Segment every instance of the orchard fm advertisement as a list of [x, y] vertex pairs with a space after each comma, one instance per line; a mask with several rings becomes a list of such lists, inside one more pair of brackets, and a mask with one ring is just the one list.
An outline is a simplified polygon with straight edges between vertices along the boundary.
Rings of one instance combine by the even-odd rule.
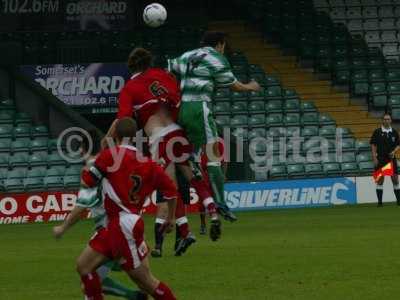
[[66, 104], [73, 106], [105, 106], [103, 107], [117, 106], [117, 99], [120, 92], [129, 76], [128, 70], [126, 64], [118, 63], [93, 63], [89, 64], [66, 64], [44, 65], [25, 65], [20, 67], [21, 72], [38, 83]]
[[10, 31], [14, 31], [22, 29], [27, 30], [46, 30], [74, 31], [78, 30], [82, 31], [99, 30], [118, 30], [130, 28], [133, 24], [133, 19], [132, 14], [134, 10], [134, 2], [125, 0], [0, 0], [0, 29], [4, 29]]

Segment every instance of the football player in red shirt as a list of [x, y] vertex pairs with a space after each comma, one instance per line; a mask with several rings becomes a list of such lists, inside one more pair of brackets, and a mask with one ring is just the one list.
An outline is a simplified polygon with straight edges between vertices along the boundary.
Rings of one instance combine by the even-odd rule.
[[118, 260], [131, 279], [136, 282], [139, 288], [156, 299], [163, 300], [172, 300], [176, 299], [169, 287], [154, 277], [150, 271], [147, 256], [148, 250], [144, 237], [144, 224], [140, 214], [146, 198], [155, 190], [159, 190], [168, 201], [169, 212], [167, 221], [164, 226], [165, 231], [170, 231], [173, 222], [176, 204], [177, 192], [176, 185], [158, 164], [150, 159], [146, 158], [129, 143], [136, 136], [136, 123], [130, 118], [124, 118], [115, 123], [115, 138], [116, 146], [102, 150], [96, 159], [93, 166], [88, 169], [84, 169], [82, 173], [82, 186], [87, 187], [93, 187], [101, 184], [104, 198], [104, 206], [108, 219], [108, 223], [106, 228], [97, 232], [92, 238], [87, 246], [78, 259], [77, 264], [77, 270], [80, 274], [85, 296], [89, 300], [103, 300], [100, 279], [95, 270], [107, 260]]
[[[164, 70], [151, 67], [152, 57], [150, 52], [142, 48], [135, 48], [130, 54], [128, 60], [128, 66], [133, 75], [120, 92], [118, 118], [135, 116], [136, 120], [149, 138], [149, 147], [153, 159], [163, 165], [167, 174], [176, 182], [176, 168], [179, 168], [185, 177], [196, 190], [203, 204], [208, 210], [211, 216], [211, 225], [210, 236], [212, 240], [217, 240], [221, 233], [221, 226], [212, 195], [207, 188], [204, 180], [200, 180], [193, 176], [192, 168], [188, 160], [192, 151], [192, 147], [189, 143], [182, 128], [175, 123], [178, 115], [181, 97], [178, 82], [171, 74]], [[176, 221], [181, 239], [177, 243], [175, 255], [181, 255], [196, 240], [190, 232], [184, 206], [181, 195], [178, 195], [176, 214]], [[163, 211], [159, 209], [155, 225], [156, 241], [156, 248], [159, 252], [157, 256], [161, 256], [162, 238], [159, 228], [165, 221]], [[112, 137], [112, 127], [109, 132]]]

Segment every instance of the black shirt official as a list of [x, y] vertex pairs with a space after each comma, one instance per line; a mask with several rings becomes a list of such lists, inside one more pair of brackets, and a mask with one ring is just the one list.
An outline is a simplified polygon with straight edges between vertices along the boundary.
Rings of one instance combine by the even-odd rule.
[[[400, 145], [399, 133], [395, 129], [391, 127], [391, 116], [388, 114], [384, 114], [383, 119], [382, 126], [374, 131], [370, 141], [373, 161], [376, 171], [392, 161], [394, 173], [391, 177], [393, 185], [394, 191], [398, 205], [400, 205], [400, 189], [398, 179], [398, 175], [397, 160], [395, 157], [396, 152], [400, 149], [399, 143]], [[378, 200], [378, 207], [381, 207], [383, 204], [382, 200], [383, 196], [383, 188], [384, 176], [381, 176], [376, 182], [376, 192]]]

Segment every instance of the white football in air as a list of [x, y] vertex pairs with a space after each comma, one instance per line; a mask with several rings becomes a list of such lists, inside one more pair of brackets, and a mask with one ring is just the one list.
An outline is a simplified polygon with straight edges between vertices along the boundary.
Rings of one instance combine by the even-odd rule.
[[154, 28], [160, 26], [165, 23], [165, 22], [167, 18], [167, 12], [164, 6], [158, 3], [152, 3], [145, 7], [143, 14], [143, 19], [145, 23], [149, 26]]

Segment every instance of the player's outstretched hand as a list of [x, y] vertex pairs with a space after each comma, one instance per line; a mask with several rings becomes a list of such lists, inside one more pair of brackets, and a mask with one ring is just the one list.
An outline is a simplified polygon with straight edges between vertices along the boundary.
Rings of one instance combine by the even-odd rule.
[[63, 228], [60, 224], [59, 226], [54, 226], [53, 229], [53, 235], [55, 239], [59, 239], [63, 236], [64, 232]]
[[250, 88], [254, 91], [260, 91], [261, 89], [261, 85], [260, 87], [259, 83], [254, 80], [251, 80], [249, 83]]

